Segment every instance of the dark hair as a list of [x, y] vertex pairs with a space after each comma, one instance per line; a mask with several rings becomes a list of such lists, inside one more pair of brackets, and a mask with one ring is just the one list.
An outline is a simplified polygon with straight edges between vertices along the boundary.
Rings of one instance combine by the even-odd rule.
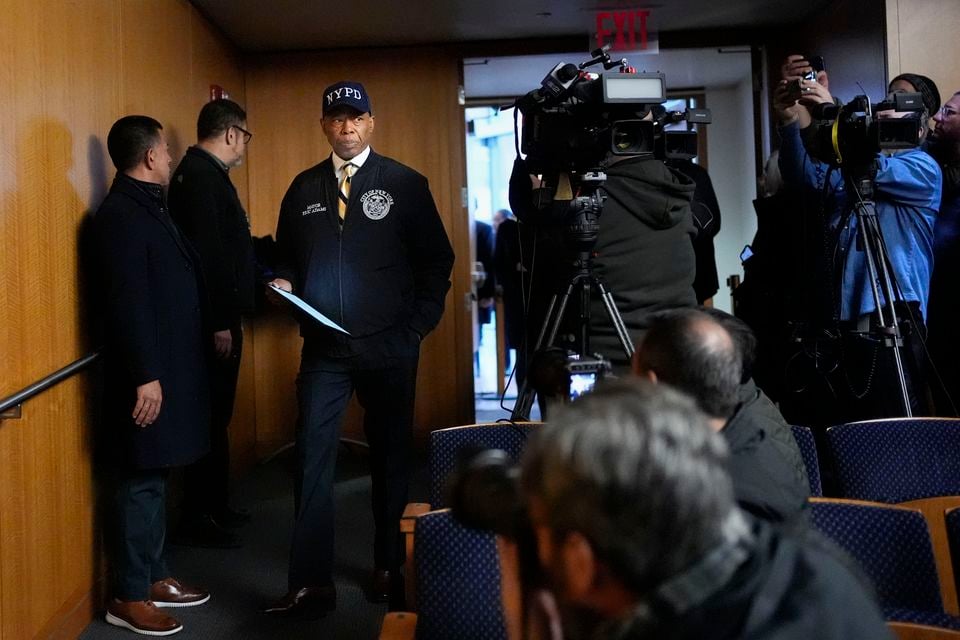
[[559, 406], [546, 425], [533, 436], [523, 455], [521, 477], [525, 494], [535, 496], [544, 505], [547, 524], [556, 537], [575, 530], [585, 536], [607, 568], [635, 593], [642, 594], [694, 563], [717, 543], [724, 518], [735, 512], [732, 484], [727, 469], [727, 447], [723, 438], [709, 427], [706, 417], [689, 397], [663, 385], [636, 378], [605, 381], [594, 392], [569, 405]]
[[756, 354], [758, 341], [752, 329], [742, 320], [720, 309], [709, 307], [703, 307], [699, 309], [715, 320], [730, 334], [741, 357], [742, 365], [741, 383], [746, 383], [752, 376], [752, 370], [756, 360]]
[[918, 74], [908, 73], [904, 73], [897, 76], [890, 81], [890, 87], [895, 81], [902, 80], [913, 86], [917, 92], [921, 94], [922, 101], [925, 107], [928, 117], [935, 115], [940, 108], [941, 104], [941, 99], [939, 91], [934, 81], [928, 77]]
[[236, 103], [228, 99], [218, 99], [209, 102], [202, 107], [197, 122], [197, 138], [201, 141], [217, 136], [227, 131], [230, 127], [243, 125], [246, 121], [246, 112]]
[[108, 152], [114, 165], [118, 171], [125, 172], [131, 170], [141, 163], [146, 153], [158, 143], [160, 138], [159, 132], [163, 129], [162, 125], [156, 120], [150, 117], [141, 115], [132, 115], [123, 117], [115, 122], [108, 133], [107, 142]]
[[696, 399], [701, 409], [712, 417], [729, 418], [737, 405], [739, 388], [743, 367], [740, 353], [730, 333], [711, 317], [697, 309], [676, 309], [653, 315], [649, 328], [637, 353], [637, 363], [642, 370], [653, 371], [660, 381], [667, 383], [689, 394]]

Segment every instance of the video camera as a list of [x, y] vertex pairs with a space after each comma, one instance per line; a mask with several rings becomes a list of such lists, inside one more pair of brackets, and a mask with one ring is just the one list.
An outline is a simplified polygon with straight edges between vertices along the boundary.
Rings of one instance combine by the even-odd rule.
[[[593, 58], [579, 65], [559, 63], [544, 78], [539, 88], [518, 99], [515, 105], [524, 118], [520, 149], [525, 155], [530, 172], [538, 174], [569, 173], [583, 174], [603, 167], [608, 156], [646, 156], [661, 159], [680, 157], [690, 158], [696, 155], [696, 131], [666, 131], [665, 126], [684, 121], [700, 124], [710, 123], [710, 112], [706, 109], [690, 109], [679, 112], [668, 112], [652, 108], [666, 101], [665, 76], [661, 73], [636, 72], [625, 60], [611, 61], [606, 47], [592, 51]], [[619, 66], [619, 72], [599, 74], [586, 72], [585, 68], [602, 63], [606, 71]]]
[[[919, 145], [924, 107], [920, 93], [894, 93], [880, 103], [872, 104], [866, 95], [858, 96], [845, 105], [826, 103], [815, 105], [811, 110], [813, 121], [809, 133], [804, 135], [804, 144], [809, 154], [818, 160], [839, 168], [858, 168], [870, 166], [878, 153], [884, 150], [909, 149]], [[883, 117], [879, 113], [893, 111], [906, 114], [898, 117]]]

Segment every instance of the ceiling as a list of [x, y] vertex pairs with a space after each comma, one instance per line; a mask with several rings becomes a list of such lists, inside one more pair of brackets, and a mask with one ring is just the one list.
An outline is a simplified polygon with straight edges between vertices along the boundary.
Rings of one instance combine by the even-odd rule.
[[[638, 71], [657, 71], [664, 72], [668, 89], [694, 88], [715, 89], [733, 87], [750, 77], [751, 61], [748, 47], [661, 50], [657, 55], [623, 54]], [[521, 95], [539, 86], [542, 78], [558, 62], [580, 63], [589, 56], [582, 52], [554, 55], [518, 56], [471, 58], [464, 59], [464, 93], [467, 98], [502, 98]], [[594, 71], [602, 72], [602, 67], [590, 67]]]
[[644, 8], [651, 10], [651, 28], [660, 32], [710, 29], [753, 28], [794, 23], [832, 1], [825, 0], [656, 0], [652, 2], [613, 0], [430, 0], [354, 0], [340, 4], [315, 0], [190, 0], [198, 9], [220, 28], [237, 47], [246, 52], [306, 50], [351, 47], [391, 46], [553, 37], [586, 36], [594, 30], [596, 12]]

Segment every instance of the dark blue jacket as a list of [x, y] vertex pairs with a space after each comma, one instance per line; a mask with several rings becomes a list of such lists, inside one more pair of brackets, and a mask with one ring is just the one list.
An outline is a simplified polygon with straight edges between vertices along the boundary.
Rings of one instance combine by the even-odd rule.
[[346, 357], [379, 345], [382, 335], [394, 329], [411, 330], [422, 338], [438, 324], [442, 314], [454, 255], [425, 177], [398, 162], [372, 152], [351, 180], [350, 198], [342, 230], [337, 212], [338, 188], [330, 158], [296, 176], [282, 201], [277, 232], [279, 262], [276, 275], [291, 282], [297, 295], [342, 326], [351, 336], [320, 329], [309, 319], [302, 321], [301, 332], [312, 347], [335, 357]]

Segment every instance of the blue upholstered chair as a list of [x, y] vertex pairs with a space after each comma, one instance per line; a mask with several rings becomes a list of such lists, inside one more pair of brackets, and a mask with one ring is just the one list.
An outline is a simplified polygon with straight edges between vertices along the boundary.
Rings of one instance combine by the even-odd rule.
[[960, 496], [960, 419], [915, 418], [865, 421], [834, 426], [826, 430], [828, 449], [825, 453], [834, 466], [839, 491], [842, 497], [894, 504], [938, 496]]
[[[400, 525], [405, 541], [406, 552], [405, 575], [414, 574], [416, 553], [415, 547], [416, 525], [419, 516], [430, 511], [446, 507], [444, 494], [447, 477], [456, 466], [459, 453], [466, 448], [499, 449], [505, 451], [514, 461], [518, 462], [528, 438], [543, 423], [537, 422], [513, 423], [502, 422], [468, 425], [435, 430], [431, 433], [428, 462], [429, 470], [429, 503], [408, 503]], [[419, 611], [417, 582], [407, 579], [405, 583], [405, 595], [408, 607], [415, 611]]]
[[886, 620], [924, 625], [960, 631], [960, 619], [946, 613], [940, 589], [940, 582], [926, 521], [918, 510], [901, 507], [856, 501], [811, 498], [810, 518], [812, 525], [845, 550], [855, 559], [873, 584]]
[[811, 496], [818, 497], [823, 495], [820, 471], [819, 462], [815, 441], [812, 431], [807, 427], [796, 425], [791, 425], [791, 430], [799, 448], [807, 473]]
[[446, 508], [444, 493], [446, 479], [458, 462], [458, 453], [465, 448], [499, 449], [506, 452], [514, 461], [518, 461], [527, 440], [533, 431], [543, 423], [537, 422], [524, 423], [495, 423], [471, 425], [434, 430], [430, 435], [429, 462], [430, 486], [430, 509]]
[[960, 577], [960, 508], [953, 508], [945, 511], [945, 526], [948, 540], [948, 544], [955, 578]]
[[417, 640], [506, 640], [507, 634], [501, 600], [501, 575], [496, 539], [493, 533], [466, 528], [456, 521], [448, 509], [426, 513], [417, 518], [415, 528], [415, 567], [418, 603], [416, 634]]

